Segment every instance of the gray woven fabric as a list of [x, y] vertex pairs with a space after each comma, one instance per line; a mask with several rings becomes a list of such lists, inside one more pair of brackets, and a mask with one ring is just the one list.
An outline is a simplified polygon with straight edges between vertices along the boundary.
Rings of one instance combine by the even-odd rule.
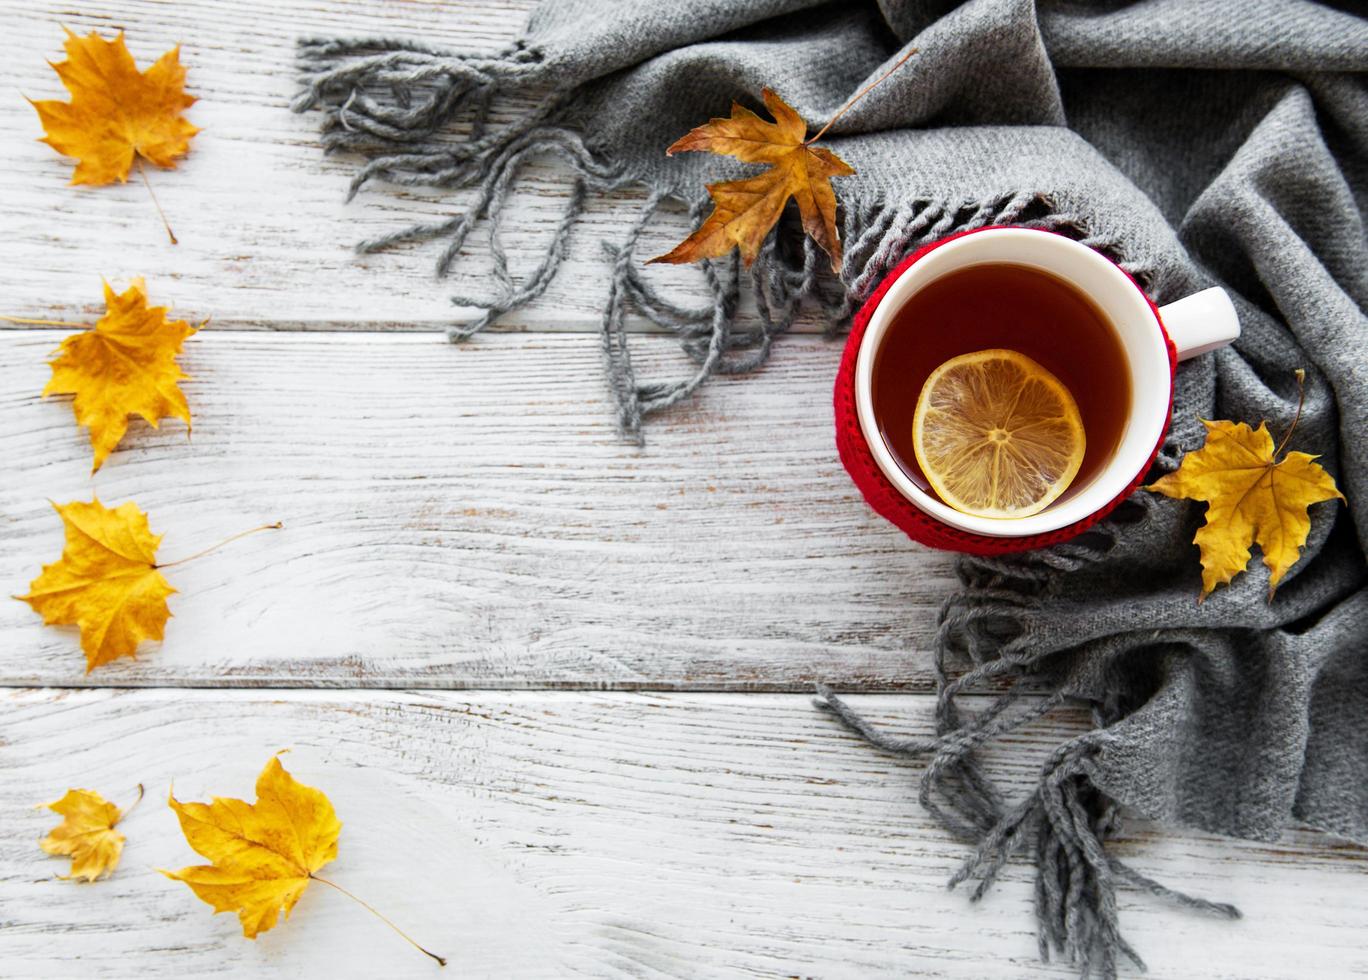
[[[1031, 224], [1068, 232], [1120, 260], [1162, 304], [1217, 282], [1234, 295], [1244, 331], [1237, 345], [1180, 366], [1172, 430], [1156, 464], [1156, 476], [1203, 441], [1199, 418], [1267, 419], [1276, 433], [1290, 425], [1298, 398], [1294, 369], [1307, 369], [1307, 402], [1294, 447], [1321, 455], [1351, 503], [1317, 505], [1305, 554], [1269, 603], [1266, 571], [1258, 565], [1200, 605], [1194, 533], [1203, 507], [1139, 493], [1098, 529], [1069, 544], [1011, 559], [962, 559], [963, 589], [944, 608], [936, 653], [941, 682], [936, 739], [890, 739], [825, 690], [818, 702], [885, 750], [927, 756], [921, 800], [972, 846], [960, 875], [980, 896], [1012, 853], [1036, 861], [1041, 953], [1062, 952], [1084, 971], [1110, 976], [1130, 950], [1118, 930], [1116, 888], [1131, 885], [1219, 915], [1235, 910], [1170, 892], [1107, 856], [1121, 805], [1152, 817], [1237, 836], [1271, 841], [1293, 820], [1368, 843], [1368, 522], [1357, 506], [1368, 491], [1368, 319], [1368, 257], [1363, 216], [1368, 203], [1368, 25], [1342, 5], [1293, 0], [1156, 0], [1068, 3], [1051, 0], [905, 0], [823, 5], [803, 0], [545, 0], [519, 44], [494, 58], [392, 40], [302, 42], [307, 85], [296, 107], [324, 109], [324, 145], [365, 158], [356, 182], [474, 188], [470, 209], [442, 223], [401, 230], [362, 248], [433, 238], [443, 273], [481, 219], [489, 230], [499, 295], [481, 298], [488, 314], [452, 332], [462, 337], [539, 294], [551, 280], [585, 195], [637, 184], [650, 190], [639, 219], [606, 248], [604, 356], [625, 433], [639, 435], [642, 418], [691, 394], [712, 374], [756, 369], [801, 302], [816, 302], [837, 329], [892, 265], [922, 242], [985, 223]], [[688, 308], [656, 294], [633, 246], [663, 199], [676, 198], [703, 213], [703, 182], [745, 170], [699, 153], [665, 159], [670, 141], [737, 100], [754, 105], [767, 84], [818, 126], [911, 44], [921, 52], [839, 121], [827, 143], [859, 172], [837, 182], [847, 254], [836, 278], [794, 224], [782, 224], [748, 277], [731, 261], [707, 264], [708, 293]], [[502, 200], [528, 158], [549, 152], [569, 162], [574, 182], [562, 230], [539, 267], [515, 277], [498, 238]], [[978, 770], [974, 751], [985, 742], [1066, 702], [1090, 705], [1097, 728], [1058, 747], [1027, 797], [1011, 801]], [[674, 382], [636, 379], [622, 322], [629, 308], [677, 333], [698, 370]], [[509, 92], [533, 95], [538, 108], [501, 130], [487, 127], [489, 102]], [[1011, 682], [1010, 692], [977, 716], [957, 707], [956, 694], [989, 678]], [[756, 289], [760, 323], [737, 321], [740, 288]]]

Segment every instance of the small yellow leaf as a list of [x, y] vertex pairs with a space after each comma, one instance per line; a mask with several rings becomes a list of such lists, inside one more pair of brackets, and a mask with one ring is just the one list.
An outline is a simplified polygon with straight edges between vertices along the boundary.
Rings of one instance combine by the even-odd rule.
[[704, 151], [731, 156], [745, 163], [765, 163], [769, 169], [749, 178], [712, 184], [707, 187], [715, 208], [695, 232], [668, 253], [649, 261], [677, 264], [726, 255], [734, 246], [740, 249], [743, 262], [750, 267], [764, 241], [791, 198], [797, 202], [804, 231], [829, 255], [833, 271], [840, 272], [841, 244], [836, 222], [836, 200], [830, 178], [855, 174], [855, 170], [829, 150], [805, 143], [807, 127], [801, 116], [768, 87], [761, 94], [775, 122], [769, 122], [736, 103], [729, 118], [715, 118], [680, 138], [666, 153]]
[[177, 382], [186, 378], [175, 359], [185, 340], [196, 331], [186, 321], [166, 319], [167, 307], [148, 307], [144, 286], [139, 278], [122, 294], [116, 294], [106, 282], [104, 289], [107, 311], [92, 328], [64, 339], [51, 365], [52, 375], [42, 395], [74, 394], [73, 409], [78, 424], [88, 427], [94, 453], [93, 472], [97, 470], [126, 433], [129, 416], [139, 415], [156, 428], [161, 418], [176, 417], [191, 426], [189, 406]]
[[71, 856], [70, 874], [62, 877], [70, 879], [82, 878], [90, 882], [113, 873], [118, 864], [125, 839], [124, 835], [112, 829], [120, 822], [122, 814], [118, 807], [106, 801], [95, 791], [83, 789], [69, 789], [62, 798], [51, 803], [41, 805], [63, 816], [64, 820], [40, 842], [41, 848], [50, 855]]
[[102, 185], [125, 180], [138, 155], [161, 168], [170, 169], [189, 151], [189, 141], [199, 130], [181, 115], [197, 99], [184, 93], [186, 71], [179, 61], [179, 46], [165, 53], [146, 72], [140, 72], [125, 45], [123, 31], [110, 43], [93, 31], [83, 39], [68, 30], [65, 45], [67, 60], [51, 65], [72, 97], [70, 102], [47, 100], [32, 102], [47, 135], [41, 140], [64, 155], [78, 159], [71, 184]]
[[1244, 570], [1251, 558], [1250, 546], [1256, 542], [1262, 550], [1264, 563], [1270, 570], [1270, 594], [1297, 560], [1310, 532], [1309, 505], [1327, 500], [1344, 499], [1331, 476], [1308, 453], [1290, 452], [1279, 460], [1265, 422], [1254, 431], [1244, 422], [1204, 421], [1208, 434], [1203, 448], [1186, 454], [1179, 469], [1145, 488], [1171, 497], [1207, 501], [1206, 523], [1195, 533], [1194, 542], [1199, 548], [1203, 574], [1203, 598]]
[[65, 524], [66, 540], [61, 560], [44, 566], [42, 573], [31, 583], [29, 595], [15, 597], [28, 603], [49, 624], [74, 624], [80, 627], [82, 647], [87, 659], [87, 671], [121, 657], [132, 657], [142, 639], [161, 640], [169, 612], [165, 599], [176, 592], [159, 572], [155, 554], [162, 538], [151, 533], [146, 515], [131, 501], [111, 510], [95, 499], [88, 503], [77, 501], [53, 506]]
[[328, 798], [320, 791], [297, 782], [273, 756], [256, 782], [257, 801], [253, 804], [237, 799], [215, 797], [211, 803], [181, 803], [172, 796], [169, 801], [190, 847], [213, 863], [162, 873], [189, 886], [199, 898], [219, 912], [236, 912], [247, 939], [274, 927], [282, 910], [287, 918], [317, 871], [336, 858], [341, 825]]

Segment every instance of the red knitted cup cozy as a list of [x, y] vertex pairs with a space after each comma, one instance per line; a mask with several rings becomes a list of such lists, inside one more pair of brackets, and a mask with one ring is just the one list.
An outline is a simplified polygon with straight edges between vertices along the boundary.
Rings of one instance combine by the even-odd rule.
[[[1075, 537], [1105, 517], [1139, 486], [1161, 446], [1168, 427], [1168, 416], [1155, 449], [1129, 485], [1106, 506], [1075, 523], [1051, 532], [1021, 537], [995, 537], [971, 533], [942, 523], [911, 504], [885, 477], [869, 449], [856, 414], [855, 367], [861, 341], [872, 315], [893, 283], [913, 264], [929, 252], [957, 238], [990, 229], [986, 227], [951, 235], [925, 246], [906, 258], [886, 277], [859, 310], [847, 340], [834, 389], [836, 442], [841, 460], [870, 507], [918, 542], [932, 547], [978, 555], [998, 555], [1029, 550], [1056, 544]], [[1172, 409], [1172, 381], [1176, 366], [1176, 350], [1163, 325], [1156, 305], [1146, 297], [1164, 337], [1169, 357], [1170, 381], [1169, 416]]]

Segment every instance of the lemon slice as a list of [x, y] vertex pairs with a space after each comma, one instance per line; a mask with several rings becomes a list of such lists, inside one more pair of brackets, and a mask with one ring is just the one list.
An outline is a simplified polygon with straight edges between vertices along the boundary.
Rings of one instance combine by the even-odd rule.
[[1028, 356], [1009, 349], [991, 349], [957, 356], [935, 368], [923, 387], [914, 413], [913, 436], [915, 458], [932, 487], [944, 502], [962, 513], [989, 518], [1018, 518], [1038, 513], [1061, 495], [1077, 474], [1085, 453], [1085, 434], [1078, 408], [1069, 390], [1052, 374]]

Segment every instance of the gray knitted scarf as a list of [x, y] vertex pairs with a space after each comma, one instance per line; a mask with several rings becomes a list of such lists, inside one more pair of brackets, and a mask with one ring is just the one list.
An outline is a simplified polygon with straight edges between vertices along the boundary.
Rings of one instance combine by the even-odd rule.
[[[1260, 564], [1199, 605], [1199, 567], [1192, 541], [1203, 507], [1138, 493], [1100, 527], [1068, 544], [1010, 559], [963, 558], [960, 590], [944, 607], [937, 641], [938, 735], [900, 739], [877, 730], [826, 689], [818, 702], [882, 750], [927, 758], [920, 800], [971, 848], [955, 879], [981, 896], [1014, 854], [1034, 860], [1041, 955], [1062, 954], [1087, 974], [1113, 976], [1122, 957], [1141, 963], [1118, 929], [1116, 890], [1126, 885], [1224, 916], [1234, 908], [1177, 894], [1107, 854], [1122, 806], [1162, 821], [1270, 841], [1292, 820], [1368, 843], [1368, 522], [1358, 505], [1368, 493], [1368, 258], [1363, 219], [1368, 198], [1368, 25], [1341, 3], [1304, 0], [968, 0], [905, 0], [820, 4], [810, 0], [545, 0], [519, 43], [492, 58], [394, 39], [303, 41], [304, 89], [295, 108], [323, 110], [323, 146], [361, 160], [351, 191], [373, 184], [476, 189], [468, 211], [360, 244], [363, 252], [405, 241], [432, 240], [442, 276], [477, 226], [487, 231], [499, 295], [480, 301], [485, 314], [451, 332], [462, 339], [539, 295], [553, 278], [585, 197], [636, 184], [649, 192], [639, 214], [607, 250], [602, 350], [623, 433], [638, 439], [643, 418], [689, 396], [712, 375], [755, 370], [803, 304], [815, 304], [836, 330], [905, 253], [948, 233], [988, 224], [1027, 224], [1066, 232], [1120, 261], [1161, 304], [1217, 282], [1234, 295], [1244, 331], [1236, 346], [1181, 365], [1171, 431], [1155, 466], [1155, 477], [1203, 442], [1199, 417], [1290, 425], [1298, 398], [1294, 369], [1306, 368], [1306, 405], [1294, 448], [1319, 454], [1350, 502], [1316, 506], [1305, 552], [1270, 603]], [[838, 182], [846, 257], [837, 277], [794, 222], [783, 221], [748, 274], [730, 260], [705, 265], [708, 295], [694, 308], [667, 301], [642, 273], [635, 242], [666, 198], [706, 212], [705, 182], [745, 171], [702, 153], [666, 159], [664, 147], [687, 130], [772, 86], [815, 127], [911, 45], [921, 52], [839, 120], [826, 142], [859, 172]], [[557, 235], [537, 267], [515, 279], [499, 236], [504, 200], [526, 162], [548, 153], [568, 163], [570, 192]], [[1066, 703], [1090, 706], [1095, 728], [1058, 746], [1023, 799], [1010, 800], [982, 771], [975, 754], [987, 742]], [[678, 336], [695, 367], [685, 378], [639, 380], [623, 324], [629, 308]], [[532, 109], [498, 129], [489, 125], [491, 103], [511, 93]], [[975, 715], [956, 700], [973, 688], [1006, 692]], [[737, 321], [741, 289], [755, 290], [759, 320]]]

